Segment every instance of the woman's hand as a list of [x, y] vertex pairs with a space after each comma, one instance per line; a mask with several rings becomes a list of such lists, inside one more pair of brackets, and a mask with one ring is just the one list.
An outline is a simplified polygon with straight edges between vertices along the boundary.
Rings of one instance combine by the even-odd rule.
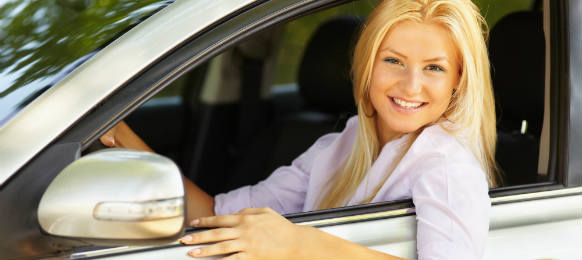
[[191, 224], [196, 227], [215, 227], [215, 229], [208, 230], [190, 234], [182, 238], [179, 242], [189, 245], [209, 243], [214, 243], [190, 251], [189, 255], [196, 257], [202, 257], [220, 255], [227, 255], [222, 259], [319, 259], [323, 258], [332, 259], [401, 259], [353, 243], [334, 236], [312, 227], [295, 225], [269, 208], [248, 208], [234, 214], [200, 218], [195, 220]]
[[123, 120], [100, 137], [100, 141], [106, 146], [111, 147], [115, 147], [132, 149], [153, 152], [153, 150], [132, 130]]
[[195, 219], [191, 224], [196, 227], [217, 227], [214, 229], [200, 232], [187, 235], [180, 240], [184, 244], [198, 244], [214, 242], [219, 242], [217, 243], [194, 249], [189, 252], [190, 256], [199, 257], [230, 254], [226, 259], [261, 259], [284, 258], [297, 258], [298, 246], [301, 246], [300, 240], [304, 231], [303, 227], [295, 225], [269, 208], [248, 208], [231, 215], [224, 215]]

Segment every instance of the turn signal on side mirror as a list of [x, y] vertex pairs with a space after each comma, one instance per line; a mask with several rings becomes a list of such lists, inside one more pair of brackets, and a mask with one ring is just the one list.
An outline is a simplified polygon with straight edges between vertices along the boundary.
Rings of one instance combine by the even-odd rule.
[[99, 202], [96, 206], [93, 213], [94, 218], [98, 220], [113, 221], [148, 221], [180, 217], [183, 215], [183, 198], [174, 198], [172, 199], [137, 202], [119, 202], [115, 201], [107, 202]]

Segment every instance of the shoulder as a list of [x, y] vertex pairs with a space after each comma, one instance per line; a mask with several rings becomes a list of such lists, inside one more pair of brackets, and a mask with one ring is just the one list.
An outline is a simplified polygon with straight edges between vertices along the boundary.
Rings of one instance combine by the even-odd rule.
[[340, 142], [345, 143], [349, 143], [353, 141], [357, 132], [358, 124], [357, 116], [353, 116], [346, 121], [346, 125], [342, 132], [337, 132], [326, 134], [322, 136], [314, 143], [313, 147], [320, 149], [328, 147], [334, 143]]
[[328, 133], [318, 138], [308, 150], [298, 157], [294, 162], [301, 162], [305, 168], [310, 168], [315, 157], [324, 156], [339, 156], [350, 151], [354, 142], [357, 130], [357, 117], [355, 116], [348, 120], [345, 127], [342, 132]]
[[465, 139], [462, 135], [445, 128], [439, 124], [435, 124], [424, 129], [411, 146], [406, 156], [411, 156], [407, 159], [414, 161], [416, 166], [416, 176], [412, 176], [415, 181], [439, 178], [454, 182], [459, 181], [488, 189], [485, 173], [476, 157], [467, 144]]
[[461, 258], [474, 258], [482, 255], [483, 249], [487, 236], [489, 221], [490, 201], [485, 173], [470, 149], [459, 136], [437, 124], [424, 129], [415, 141], [406, 156], [413, 155], [409, 164], [411, 183], [410, 187], [417, 217], [417, 245], [420, 258], [446, 258], [452, 254], [465, 256]]
[[410, 149], [415, 151], [417, 154], [432, 157], [438, 157], [443, 159], [449, 164], [470, 164], [478, 166], [480, 169], [480, 164], [468, 144], [468, 139], [461, 135], [459, 131], [454, 131], [446, 128], [439, 124], [435, 124], [424, 129], [419, 135], [412, 145]]
[[446, 127], [440, 124], [436, 124], [427, 127], [422, 131], [415, 142], [415, 143], [421, 144], [425, 146], [430, 147], [443, 151], [453, 149], [462, 149], [462, 151], [471, 152], [467, 145], [466, 146], [467, 139], [460, 134], [460, 131], [455, 131], [450, 127]]

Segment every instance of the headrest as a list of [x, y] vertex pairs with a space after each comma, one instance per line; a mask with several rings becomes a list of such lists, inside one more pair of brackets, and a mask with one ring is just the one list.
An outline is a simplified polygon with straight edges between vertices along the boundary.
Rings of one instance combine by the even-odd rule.
[[522, 120], [528, 120], [528, 132], [538, 137], [541, 131], [544, 109], [545, 63], [545, 41], [543, 29], [543, 16], [541, 12], [523, 11], [521, 12], [513, 13], [501, 19], [491, 30], [490, 37], [489, 51], [492, 70], [492, 77], [497, 107], [497, 113], [499, 120], [498, 125], [502, 130], [515, 131], [520, 129]]
[[354, 17], [338, 17], [330, 20], [321, 25], [316, 31], [310, 40], [306, 48], [300, 65], [298, 78], [299, 90], [301, 95], [309, 107], [326, 112], [336, 113], [345, 112], [355, 112], [356, 108], [353, 96], [351, 79], [350, 74], [351, 58], [360, 27], [363, 23], [361, 19]]

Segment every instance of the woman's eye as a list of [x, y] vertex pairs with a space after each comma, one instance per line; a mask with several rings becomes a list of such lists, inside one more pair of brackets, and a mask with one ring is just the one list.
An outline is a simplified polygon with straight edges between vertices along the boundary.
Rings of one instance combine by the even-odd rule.
[[427, 71], [428, 70], [438, 72], [443, 72], [446, 70], [441, 66], [433, 64], [426, 66]]
[[385, 58], [384, 61], [389, 63], [391, 64], [400, 65], [402, 64], [398, 59], [394, 58]]

